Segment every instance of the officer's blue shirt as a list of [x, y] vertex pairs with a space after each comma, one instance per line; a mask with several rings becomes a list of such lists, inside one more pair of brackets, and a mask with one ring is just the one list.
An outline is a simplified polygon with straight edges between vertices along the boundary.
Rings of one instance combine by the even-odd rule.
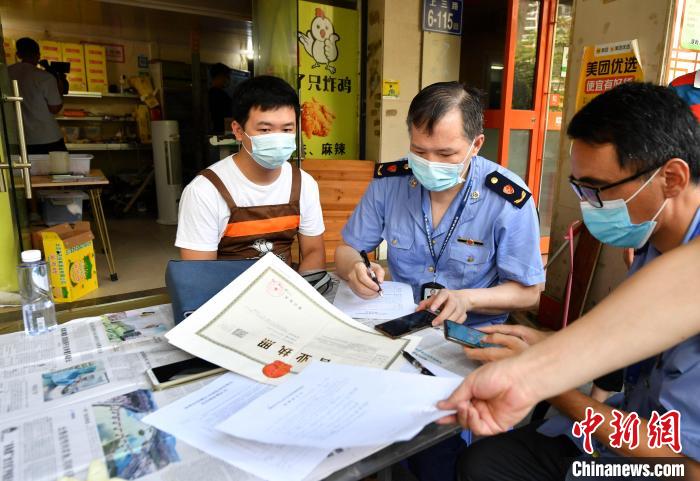
[[[606, 403], [629, 413], [634, 412], [648, 421], [654, 409], [661, 415], [670, 410], [677, 410], [681, 413], [680, 436], [683, 454], [700, 462], [700, 335], [696, 335], [654, 357], [627, 368], [625, 374], [625, 391], [612, 397]], [[568, 435], [583, 452], [581, 439], [574, 438], [571, 434], [572, 420], [563, 416], [556, 416], [548, 421], [539, 428], [539, 432], [549, 436]], [[649, 243], [635, 253], [635, 260], [629, 271], [630, 276], [661, 254]], [[683, 245], [700, 236], [700, 210], [699, 208], [683, 240]], [[616, 455], [594, 438], [594, 448], [602, 454], [610, 456]], [[659, 319], [659, 329], [663, 329], [663, 319]], [[639, 429], [646, 429], [646, 425], [642, 424]], [[668, 302], [662, 298], [658, 302]]]
[[[433, 225], [429, 193], [410, 175], [374, 179], [342, 231], [344, 241], [356, 250], [374, 250], [385, 238], [388, 246], [388, 264], [393, 280], [412, 285], [416, 303], [421, 299], [420, 286], [433, 280], [450, 289], [481, 288], [493, 287], [508, 281], [515, 281], [526, 286], [542, 283], [545, 279], [540, 252], [539, 222], [532, 198], [520, 208], [486, 187], [487, 175], [497, 170], [520, 188], [527, 189], [521, 179], [513, 173], [478, 155], [472, 161], [466, 181], [436, 228]], [[465, 207], [454, 232], [436, 268], [428, 247], [424, 213], [427, 217], [434, 243], [434, 251], [437, 256], [469, 185], [471, 187]], [[501, 323], [507, 318], [507, 314], [495, 315], [468, 313], [468, 323]], [[469, 245], [469, 239], [477, 242]]]

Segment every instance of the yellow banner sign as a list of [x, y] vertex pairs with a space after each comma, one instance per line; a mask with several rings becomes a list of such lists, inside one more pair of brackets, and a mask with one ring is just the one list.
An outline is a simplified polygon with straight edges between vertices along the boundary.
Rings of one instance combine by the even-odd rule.
[[301, 116], [305, 158], [344, 159], [359, 159], [359, 96], [360, 88], [359, 69], [358, 14], [357, 10], [335, 7], [308, 1], [300, 1], [298, 18], [299, 70], [302, 110]]
[[580, 109], [597, 96], [623, 83], [631, 81], [644, 81], [644, 76], [640, 59], [637, 40], [633, 40], [585, 47], [583, 57], [577, 93], [576, 110]]

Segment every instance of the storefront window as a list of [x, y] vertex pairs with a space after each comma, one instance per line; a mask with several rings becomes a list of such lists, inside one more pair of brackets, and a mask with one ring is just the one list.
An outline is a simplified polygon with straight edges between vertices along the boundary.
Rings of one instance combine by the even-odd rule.
[[537, 41], [538, 37], [540, 2], [531, 0], [520, 0], [518, 7], [518, 14], [517, 35], [515, 55], [514, 77], [512, 109], [529, 110], [534, 109], [533, 97], [537, 52]]
[[540, 189], [538, 207], [540, 215], [540, 225], [541, 235], [545, 237], [550, 236], [554, 197], [554, 184], [556, 180], [556, 172], [559, 156], [559, 150], [561, 134], [563, 105], [567, 70], [569, 44], [572, 21], [572, 0], [560, 0], [557, 9], [557, 19], [552, 59], [550, 83], [548, 100], [547, 127], [545, 138], [543, 158], [540, 182]]

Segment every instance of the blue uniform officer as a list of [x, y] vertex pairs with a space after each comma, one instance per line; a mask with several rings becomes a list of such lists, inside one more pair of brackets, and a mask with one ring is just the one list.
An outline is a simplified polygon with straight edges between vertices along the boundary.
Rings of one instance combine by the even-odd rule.
[[[338, 275], [347, 281], [354, 292], [365, 299], [375, 297], [379, 288], [370, 277], [358, 251], [375, 249], [383, 240], [387, 240], [389, 269], [393, 280], [411, 284], [417, 303], [434, 293], [430, 300], [421, 303], [420, 308], [441, 308], [441, 313], [434, 323], [439, 325], [445, 318], [464, 323], [468, 311], [468, 323], [503, 322], [509, 311], [531, 307], [538, 301], [541, 283], [545, 280], [540, 254], [538, 217], [530, 194], [519, 176], [476, 154], [483, 144], [483, 112], [477, 93], [456, 82], [446, 82], [431, 85], [420, 92], [411, 103], [407, 120], [410, 136], [410, 148], [407, 158], [390, 164], [379, 164], [372, 182], [342, 232], [344, 243], [337, 248], [335, 256]], [[377, 263], [370, 266], [381, 283], [386, 273]]]

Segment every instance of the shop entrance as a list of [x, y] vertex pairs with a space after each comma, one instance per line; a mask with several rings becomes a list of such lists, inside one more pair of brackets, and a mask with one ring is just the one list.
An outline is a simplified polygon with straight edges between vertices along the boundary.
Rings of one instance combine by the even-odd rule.
[[543, 254], [548, 251], [558, 150], [560, 139], [569, 38], [572, 15], [572, 0], [502, 0], [487, 2], [472, 0], [465, 3], [464, 28], [461, 51], [460, 80], [486, 91], [485, 133], [486, 139], [482, 155], [508, 168], [523, 178], [531, 190], [539, 211]]

